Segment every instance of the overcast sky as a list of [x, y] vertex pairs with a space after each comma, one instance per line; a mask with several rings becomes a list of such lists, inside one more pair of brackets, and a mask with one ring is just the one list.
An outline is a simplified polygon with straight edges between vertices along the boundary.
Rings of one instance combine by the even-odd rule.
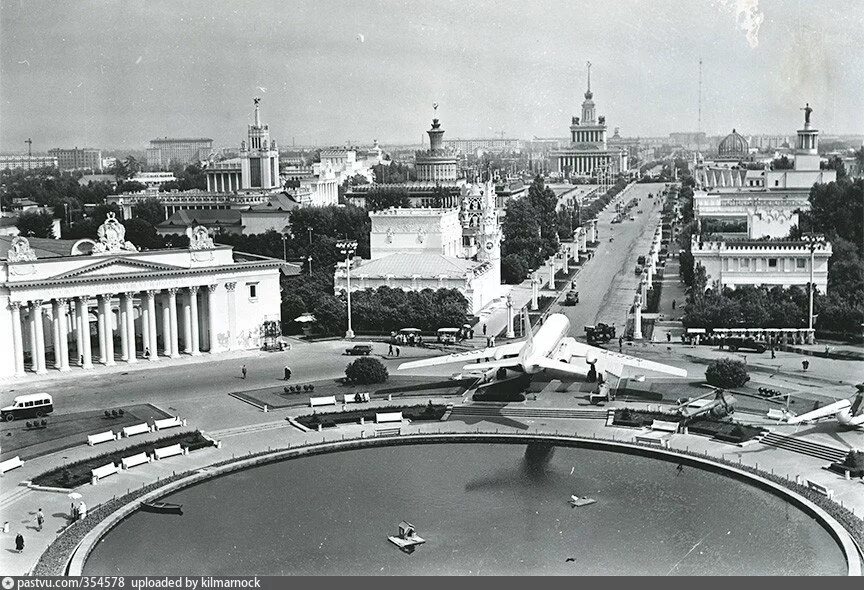
[[525, 138], [567, 135], [570, 116], [579, 113], [585, 87], [585, 61], [592, 61], [592, 86], [599, 113], [625, 136], [661, 135], [697, 129], [698, 59], [703, 59], [702, 129], [710, 134], [773, 132], [791, 135], [801, 125], [804, 102], [810, 101], [816, 126], [828, 133], [864, 133], [864, 12], [861, 0], [777, 0], [451, 1], [215, 0], [77, 1], [0, 0], [0, 150], [22, 150], [31, 136], [34, 150], [78, 146], [144, 148], [152, 137], [207, 136], [221, 146], [238, 146], [251, 119], [253, 96], [262, 96], [262, 117], [283, 147], [309, 142], [327, 144], [418, 141], [429, 126], [434, 101], [448, 137], [504, 136]]

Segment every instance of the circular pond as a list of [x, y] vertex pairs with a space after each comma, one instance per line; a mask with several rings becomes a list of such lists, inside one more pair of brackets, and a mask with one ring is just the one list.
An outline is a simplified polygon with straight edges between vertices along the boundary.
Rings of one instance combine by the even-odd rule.
[[[810, 515], [767, 491], [726, 476], [693, 467], [678, 470], [676, 464], [643, 456], [563, 446], [546, 453], [526, 452], [525, 444], [441, 444], [369, 448], [308, 456], [228, 474], [176, 492], [163, 500], [183, 504], [183, 516], [136, 512], [116, 526], [98, 543], [85, 564], [84, 575], [168, 575], [471, 574], [513, 574], [842, 575], [847, 571], [843, 553], [830, 534]], [[413, 523], [426, 543], [409, 555], [387, 541], [403, 519]], [[594, 505], [572, 509], [568, 503], [571, 494], [594, 497]]]

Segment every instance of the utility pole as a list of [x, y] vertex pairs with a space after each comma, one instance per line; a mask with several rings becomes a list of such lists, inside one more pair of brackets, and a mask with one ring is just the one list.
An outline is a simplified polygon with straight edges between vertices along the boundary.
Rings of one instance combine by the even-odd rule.
[[32, 140], [33, 139], [29, 138], [24, 142], [28, 144], [28, 170], [32, 169], [31, 168], [32, 162]]
[[702, 131], [701, 122], [702, 98], [702, 66], [703, 62], [700, 56], [699, 63], [698, 90], [698, 109], [697, 132], [697, 152], [701, 151], [701, 129]]

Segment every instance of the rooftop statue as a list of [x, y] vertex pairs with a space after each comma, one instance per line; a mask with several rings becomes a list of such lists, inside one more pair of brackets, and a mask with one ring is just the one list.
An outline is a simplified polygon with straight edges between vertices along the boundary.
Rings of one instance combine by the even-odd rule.
[[8, 262], [20, 262], [35, 261], [37, 258], [29, 243], [28, 239], [22, 236], [17, 236], [12, 238], [7, 257]]
[[189, 248], [191, 250], [202, 250], [214, 248], [214, 242], [208, 231], [205, 227], [199, 225], [192, 229], [191, 234]]
[[98, 229], [97, 234], [99, 241], [94, 247], [92, 253], [95, 254], [100, 254], [108, 252], [121, 252], [125, 251], [136, 252], [137, 248], [130, 242], [124, 240], [125, 236], [125, 227], [117, 220], [115, 212], [109, 212], [104, 223]]
[[805, 124], [809, 124], [810, 122], [810, 118], [813, 108], [809, 107], [809, 103], [810, 102], [806, 103], [805, 107], [801, 109], [805, 112]]

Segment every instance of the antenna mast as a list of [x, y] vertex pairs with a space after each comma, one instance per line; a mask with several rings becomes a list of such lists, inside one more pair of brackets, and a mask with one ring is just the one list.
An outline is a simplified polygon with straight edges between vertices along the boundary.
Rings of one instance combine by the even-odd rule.
[[699, 63], [698, 86], [698, 110], [697, 133], [697, 152], [701, 150], [701, 129], [702, 131], [701, 122], [702, 100], [702, 60], [700, 56]]

